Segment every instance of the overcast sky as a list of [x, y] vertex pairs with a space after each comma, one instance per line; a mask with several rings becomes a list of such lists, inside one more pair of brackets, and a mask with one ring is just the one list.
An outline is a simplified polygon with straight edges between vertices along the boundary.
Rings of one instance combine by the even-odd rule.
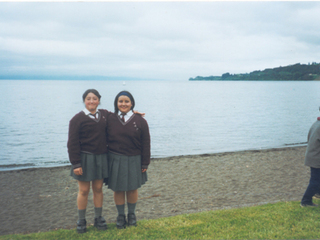
[[191, 77], [218, 75], [228, 72], [232, 74], [248, 72], [298, 63], [320, 62], [320, 2], [179, 2], [170, 2], [46, 2], [0, 2], [0, 59], [1, 75], [70, 75], [85, 76], [96, 75], [116, 77], [130, 77], [148, 79], [187, 80]]

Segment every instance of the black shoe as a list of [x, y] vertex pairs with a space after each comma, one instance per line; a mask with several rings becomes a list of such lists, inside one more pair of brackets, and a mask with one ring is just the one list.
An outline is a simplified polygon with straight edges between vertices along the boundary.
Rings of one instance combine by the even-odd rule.
[[105, 220], [102, 216], [98, 216], [100, 217], [94, 219], [94, 227], [95, 227], [99, 230], [105, 230], [107, 229], [107, 225]]
[[303, 207], [318, 207], [318, 205], [314, 203], [308, 204], [302, 204], [301, 202], [300, 206]]
[[136, 217], [134, 213], [129, 213], [128, 216], [128, 226], [137, 226], [137, 224]]
[[118, 229], [121, 229], [126, 228], [126, 220], [125, 215], [121, 215], [123, 214], [119, 215], [118, 214], [116, 225]]
[[77, 221], [77, 232], [80, 233], [85, 233], [86, 231], [86, 221], [85, 219], [81, 219]]

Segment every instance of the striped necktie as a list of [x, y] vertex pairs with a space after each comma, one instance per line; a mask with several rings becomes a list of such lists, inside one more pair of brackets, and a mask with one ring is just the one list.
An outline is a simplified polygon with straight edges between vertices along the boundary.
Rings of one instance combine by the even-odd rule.
[[121, 114], [121, 119], [125, 124], [125, 118], [123, 117], [127, 114], [126, 113], [121, 113], [120, 116]]
[[92, 116], [96, 119], [98, 119], [99, 115], [99, 114], [97, 111], [95, 114], [90, 114], [92, 113], [88, 114]]

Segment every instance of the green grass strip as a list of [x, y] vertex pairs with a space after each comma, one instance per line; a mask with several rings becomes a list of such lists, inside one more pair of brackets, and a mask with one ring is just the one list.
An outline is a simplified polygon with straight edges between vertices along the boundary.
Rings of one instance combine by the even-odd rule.
[[114, 223], [108, 225], [108, 231], [99, 231], [91, 226], [87, 228], [87, 233], [83, 234], [78, 234], [75, 229], [69, 230], [62, 229], [46, 232], [27, 234], [20, 234], [0, 236], [0, 239], [45, 239], [49, 240], [54, 239], [317, 239], [320, 235], [320, 207], [313, 208], [309, 207], [305, 208], [301, 208], [299, 202], [279, 202], [279, 203], [235, 209], [228, 209], [189, 214], [180, 215], [172, 217], [149, 220], [142, 220], [138, 222], [138, 227], [132, 227], [120, 230], [117, 229]]

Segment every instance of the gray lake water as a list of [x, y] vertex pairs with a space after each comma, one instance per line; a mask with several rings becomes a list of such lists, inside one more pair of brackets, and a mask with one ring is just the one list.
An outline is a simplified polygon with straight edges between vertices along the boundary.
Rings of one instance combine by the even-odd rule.
[[320, 97], [320, 82], [316, 81], [198, 81], [122, 81], [58, 81], [0, 80], [0, 93], [2, 97], [0, 116], [1, 121], [0, 130], [0, 170], [7, 170], [40, 167], [51, 167], [65, 165], [69, 165], [67, 150], [66, 146], [69, 120], [77, 113], [83, 109], [82, 94], [87, 88], [96, 88], [102, 96], [100, 108], [108, 109], [113, 112], [113, 103], [115, 95], [122, 90], [129, 90], [133, 95], [136, 102], [135, 109], [145, 113], [150, 128], [152, 157], [156, 158], [170, 156], [199, 154], [302, 145], [306, 143], [308, 130], [319, 115]]

